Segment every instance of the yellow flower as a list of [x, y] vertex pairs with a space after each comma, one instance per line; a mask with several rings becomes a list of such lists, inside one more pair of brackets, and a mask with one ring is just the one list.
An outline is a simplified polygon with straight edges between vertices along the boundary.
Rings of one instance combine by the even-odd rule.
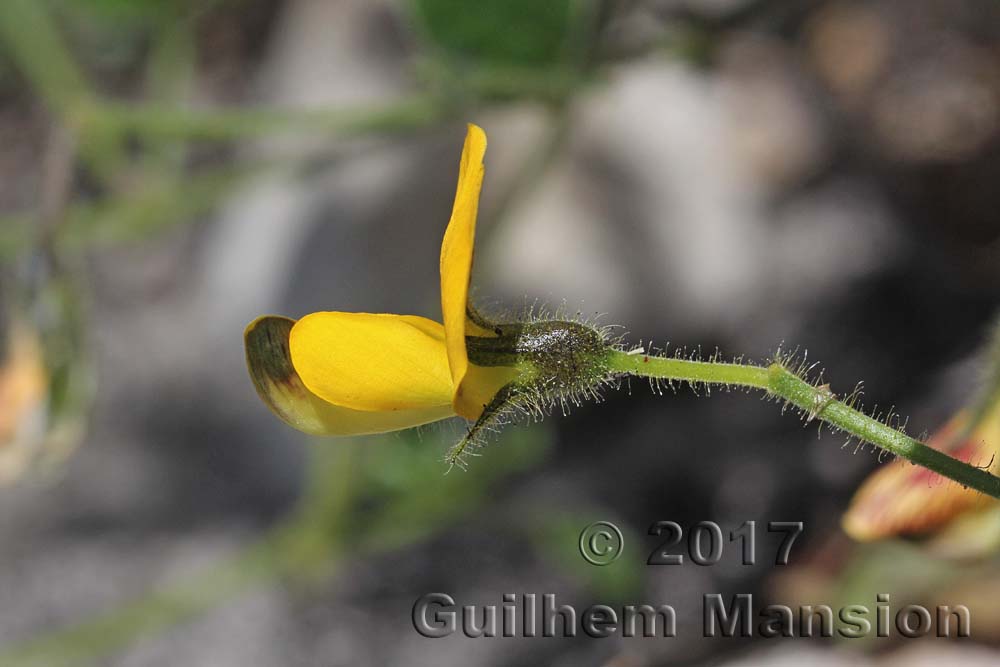
[[511, 366], [498, 363], [481, 366], [470, 363], [465, 336], [496, 339], [499, 329], [480, 319], [467, 305], [478, 204], [484, 174], [485, 132], [470, 123], [462, 154], [453, 212], [443, 239], [440, 258], [442, 323], [412, 315], [329, 312], [311, 313], [297, 321], [277, 316], [262, 316], [247, 326], [244, 336], [249, 371], [260, 397], [276, 415], [295, 428], [313, 434], [352, 435], [400, 430], [457, 415], [476, 421], [502, 389], [522, 373], [508, 356]]

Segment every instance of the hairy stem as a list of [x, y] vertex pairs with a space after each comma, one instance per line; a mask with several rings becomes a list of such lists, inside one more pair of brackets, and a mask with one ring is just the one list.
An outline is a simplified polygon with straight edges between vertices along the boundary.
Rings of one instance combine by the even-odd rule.
[[783, 399], [808, 415], [808, 419], [818, 419], [863, 441], [874, 445], [991, 497], [1000, 499], [1000, 477], [936, 450], [890, 426], [867, 415], [835, 397], [827, 386], [815, 387], [779, 363], [763, 366], [667, 358], [613, 351], [608, 357], [607, 368], [612, 372], [661, 380], [756, 388]]

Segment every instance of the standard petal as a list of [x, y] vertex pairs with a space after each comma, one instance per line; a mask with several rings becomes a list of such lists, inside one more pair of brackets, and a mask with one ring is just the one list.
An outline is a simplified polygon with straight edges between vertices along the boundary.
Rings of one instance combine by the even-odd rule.
[[465, 395], [462, 385], [469, 367], [465, 344], [466, 322], [466, 307], [474, 250], [475, 229], [480, 192], [484, 175], [483, 159], [487, 142], [485, 133], [479, 126], [469, 124], [461, 160], [457, 189], [452, 214], [442, 243], [440, 261], [442, 310], [449, 368], [454, 389], [453, 404], [456, 412], [469, 419], [475, 419], [483, 408]]
[[329, 403], [361, 411], [390, 411], [435, 408], [450, 405], [453, 393], [443, 327], [436, 322], [421, 317], [384, 314], [320, 312], [308, 315], [296, 322], [290, 333], [289, 346], [292, 363], [302, 381], [309, 390]]
[[419, 409], [384, 412], [360, 411], [331, 404], [309, 391], [293, 367], [289, 351], [289, 336], [295, 322], [287, 317], [264, 316], [251, 323], [245, 331], [245, 344], [248, 368], [256, 389], [261, 399], [275, 414], [292, 427], [308, 433], [320, 435], [358, 435], [399, 430], [443, 419], [453, 415], [450, 405]]
[[483, 412], [483, 408], [491, 402], [500, 389], [518, 377], [519, 373], [515, 368], [502, 366], [492, 367], [484, 367], [469, 363], [466, 375], [462, 382], [461, 393], [462, 402], [468, 408], [469, 413], [461, 415], [469, 419], [478, 419]]

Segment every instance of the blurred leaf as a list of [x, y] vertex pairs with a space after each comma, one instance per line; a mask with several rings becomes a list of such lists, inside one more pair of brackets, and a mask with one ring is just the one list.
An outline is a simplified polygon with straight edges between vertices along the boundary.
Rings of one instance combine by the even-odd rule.
[[366, 476], [367, 511], [360, 511], [356, 517], [372, 547], [380, 549], [396, 547], [424, 537], [435, 529], [468, 515], [493, 496], [496, 484], [515, 472], [532, 467], [542, 458], [550, 441], [547, 429], [537, 426], [507, 430], [502, 439], [489, 448], [489, 461], [474, 459], [467, 470], [453, 469], [449, 471], [442, 459], [448, 444], [453, 438], [442, 432], [438, 438], [413, 430], [386, 437], [385, 441], [367, 449]]
[[429, 37], [434, 43], [452, 56], [492, 65], [540, 66], [553, 64], [565, 58], [572, 15], [571, 0], [551, 0], [544, 2], [533, 0], [487, 0], [471, 4], [462, 0], [414, 0], [416, 10], [423, 21]]
[[608, 565], [596, 566], [583, 559], [579, 549], [580, 533], [583, 528], [593, 522], [595, 515], [608, 513], [599, 511], [592, 512], [586, 512], [582, 510], [562, 511], [554, 509], [534, 515], [529, 525], [530, 536], [538, 547], [553, 563], [556, 571], [586, 583], [597, 599], [613, 603], [623, 603], [640, 593], [644, 574], [648, 568], [632, 546], [642, 543], [637, 536], [625, 529], [623, 556]]
[[1000, 507], [983, 498], [984, 510], [965, 513], [957, 516], [929, 539], [927, 545], [928, 551], [933, 554], [952, 559], [971, 559], [988, 558], [1000, 551]]
[[78, 276], [70, 273], [54, 273], [35, 296], [34, 309], [44, 347], [45, 362], [49, 376], [49, 417], [43, 458], [39, 463], [51, 469], [63, 463], [83, 440], [96, 389], [96, 373], [86, 333], [86, 300]]
[[[996, 580], [996, 564], [984, 563], [980, 565], [960, 564], [936, 557], [918, 545], [899, 541], [884, 541], [878, 543], [861, 545], [848, 560], [840, 576], [832, 582], [830, 588], [823, 597], [832, 600], [831, 606], [838, 608], [858, 604], [875, 607], [877, 594], [888, 594], [893, 613], [903, 604], [918, 604], [933, 608], [935, 603], [950, 604], [962, 603], [973, 609], [972, 617], [979, 621], [975, 605], [978, 601], [964, 594], [967, 586], [985, 591], [983, 587]], [[851, 639], [848, 643], [863, 650], [872, 650], [880, 640], [873, 633], [859, 640]]]
[[889, 541], [859, 547], [847, 564], [836, 586], [835, 593], [838, 606], [874, 601], [875, 593], [897, 593], [917, 597], [925, 595], [930, 591], [944, 587], [960, 573], [960, 569], [945, 561], [932, 557], [916, 545], [898, 541]]
[[206, 173], [177, 179], [165, 178], [145, 180], [137, 178], [132, 192], [96, 205], [81, 204], [72, 208], [66, 218], [57, 240], [61, 252], [94, 248], [102, 245], [134, 241], [148, 238], [162, 231], [193, 220], [207, 212], [255, 170], [244, 167], [214, 169]]
[[117, 19], [133, 19], [154, 17], [190, 8], [193, 4], [187, 0], [73, 0], [73, 2], [60, 2], [59, 5], [93, 13], [103, 15], [108, 18]]
[[118, 0], [89, 0], [69, 2], [61, 0], [50, 4], [66, 45], [75, 55], [78, 64], [97, 80], [124, 73], [145, 57], [151, 33], [166, 24], [173, 24], [189, 3], [178, 0], [140, 0], [133, 2]]

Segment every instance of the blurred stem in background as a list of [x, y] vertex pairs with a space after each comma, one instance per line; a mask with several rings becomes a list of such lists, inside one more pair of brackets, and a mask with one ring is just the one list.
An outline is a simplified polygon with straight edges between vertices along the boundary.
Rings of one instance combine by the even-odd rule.
[[[282, 165], [223, 166], [200, 173], [185, 173], [182, 157], [187, 142], [215, 142], [286, 133], [316, 133], [338, 138], [408, 132], [463, 115], [462, 111], [481, 103], [534, 98], [558, 109], [590, 78], [591, 46], [598, 2], [572, 2], [575, 12], [568, 16], [566, 50], [572, 57], [542, 67], [488, 62], [475, 67], [460, 67], [440, 53], [423, 60], [416, 69], [423, 91], [376, 107], [312, 110], [249, 108], [191, 109], [175, 102], [191, 75], [191, 45], [183, 16], [169, 15], [155, 37], [146, 77], [152, 91], [147, 101], [136, 103], [106, 100], [95, 92], [63, 42], [44, 2], [13, 0], [0, 4], [0, 42], [52, 115], [55, 126], [66, 132], [84, 166], [106, 191], [106, 196], [94, 202], [68, 205], [64, 219], [54, 230], [56, 243], [69, 236], [68, 250], [78, 251], [95, 243], [133, 240], [203, 214], [249, 175], [263, 168]], [[31, 214], [0, 217], [0, 258], [11, 258], [35, 241]], [[131, 165], [126, 147], [131, 139], [140, 139], [145, 154], [161, 158]], [[414, 4], [433, 6], [440, 2], [427, 0]]]
[[305, 590], [334, 575], [345, 559], [369, 557], [427, 538], [434, 531], [476, 511], [491, 498], [489, 491], [515, 472], [535, 466], [544, 454], [546, 438], [537, 429], [522, 431], [505, 441], [505, 457], [495, 466], [481, 466], [467, 474], [442, 476], [441, 462], [427, 455], [427, 445], [412, 432], [377, 443], [346, 440], [309, 446], [308, 482], [296, 510], [261, 538], [239, 549], [230, 557], [163, 590], [153, 592], [97, 618], [23, 642], [0, 653], [0, 664], [13, 667], [67, 667], [91, 664], [138, 641], [163, 632], [252, 590], [284, 580], [291, 591]]

